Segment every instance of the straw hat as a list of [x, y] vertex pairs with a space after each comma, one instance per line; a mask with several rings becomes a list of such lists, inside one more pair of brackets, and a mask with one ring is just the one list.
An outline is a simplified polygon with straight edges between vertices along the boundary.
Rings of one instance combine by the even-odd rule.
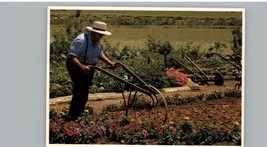
[[88, 30], [99, 33], [105, 35], [111, 35], [111, 32], [107, 31], [106, 32], [107, 24], [106, 23], [99, 21], [94, 21], [92, 26], [90, 27], [86, 27]]

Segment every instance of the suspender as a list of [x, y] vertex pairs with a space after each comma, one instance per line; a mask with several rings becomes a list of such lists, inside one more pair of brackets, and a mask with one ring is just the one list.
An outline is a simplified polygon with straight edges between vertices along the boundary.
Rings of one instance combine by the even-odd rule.
[[86, 43], [87, 41], [86, 48], [84, 57], [84, 61], [83, 61], [85, 64], [87, 52], [88, 46], [89, 43], [87, 34], [85, 32], [85, 37]]

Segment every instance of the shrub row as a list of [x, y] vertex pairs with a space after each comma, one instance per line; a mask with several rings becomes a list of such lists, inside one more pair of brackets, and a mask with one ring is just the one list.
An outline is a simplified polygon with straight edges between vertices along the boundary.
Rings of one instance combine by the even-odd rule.
[[[198, 95], [194, 97], [181, 98], [179, 94], [177, 94], [173, 97], [168, 96], [167, 98], [166, 96], [166, 101], [167, 105], [181, 105], [190, 103], [205, 100], [209, 100], [220, 99], [229, 97], [236, 98], [241, 98], [241, 92], [238, 90], [229, 90], [231, 91], [221, 92], [215, 92], [211, 94], [207, 95], [201, 94], [203, 95]], [[124, 106], [122, 106], [114, 104], [110, 104], [103, 108], [103, 111], [107, 111], [112, 112], [120, 110], [124, 110]], [[139, 99], [136, 99], [140, 101], [137, 101], [135, 106], [139, 108], [144, 108], [145, 104]], [[160, 106], [165, 106], [163, 101], [161, 99], [158, 104]]]
[[[106, 20], [104, 21], [111, 25], [134, 26], [133, 25], [137, 26], [158, 25], [160, 26], [165, 25], [169, 25], [188, 26], [234, 26], [242, 24], [242, 20], [238, 18], [224, 18], [202, 17], [196, 17], [168, 16], [157, 17], [151, 16], [141, 16], [119, 15], [114, 15], [110, 16], [106, 15], [101, 15], [99, 16], [83, 14], [81, 11], [79, 19], [82, 23], [86, 22], [87, 25], [87, 22], [91, 23], [96, 20]], [[75, 19], [74, 14], [68, 15], [63, 16], [65, 17], [59, 17], [53, 14], [51, 16], [51, 24], [54, 25], [63, 25], [68, 23], [69, 19]]]

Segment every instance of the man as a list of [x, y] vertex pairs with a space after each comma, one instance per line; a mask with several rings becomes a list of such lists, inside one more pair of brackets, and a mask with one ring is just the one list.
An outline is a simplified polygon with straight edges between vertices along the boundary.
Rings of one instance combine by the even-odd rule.
[[86, 102], [88, 101], [89, 87], [91, 85], [95, 70], [92, 66], [95, 66], [99, 59], [113, 67], [117, 67], [118, 63], [113, 62], [108, 58], [107, 58], [103, 52], [102, 47], [99, 42], [102, 37], [106, 35], [111, 35], [111, 33], [107, 31], [107, 24], [99, 21], [95, 21], [91, 27], [86, 27], [89, 31], [81, 34], [76, 37], [72, 42], [68, 54], [68, 58], [66, 63], [69, 74], [73, 82], [73, 95], [69, 109], [69, 114], [72, 121], [80, 117], [85, 108]]

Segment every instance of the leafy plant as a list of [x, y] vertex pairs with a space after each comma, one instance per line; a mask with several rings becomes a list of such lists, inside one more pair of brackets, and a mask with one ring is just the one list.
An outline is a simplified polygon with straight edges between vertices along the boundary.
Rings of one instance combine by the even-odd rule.
[[184, 120], [183, 122], [182, 120], [181, 126], [180, 124], [181, 130], [184, 131], [182, 132], [186, 134], [194, 132], [193, 131], [193, 127], [192, 126], [188, 121]]
[[166, 54], [166, 55], [170, 54], [172, 50], [174, 50], [173, 46], [171, 45], [169, 41], [167, 41], [163, 43], [161, 41], [153, 39], [150, 35], [146, 42], [146, 44], [148, 48], [149, 51], [153, 53], [158, 53], [162, 55]]
[[103, 112], [104, 111], [114, 112], [117, 111], [121, 109], [121, 108], [122, 107], [115, 104], [111, 104], [106, 106], [103, 108]]
[[191, 43], [187, 43], [185, 46], [181, 46], [179, 50], [183, 57], [187, 56], [188, 57], [194, 61], [201, 59], [203, 55], [201, 54], [200, 49], [200, 45], [194, 45], [193, 42], [189, 42]]
[[227, 45], [224, 43], [218, 42], [214, 42], [210, 48], [208, 49], [211, 53], [212, 51], [217, 52], [221, 52], [223, 48], [227, 48]]
[[224, 139], [224, 134], [223, 132], [219, 132], [219, 131], [212, 127], [207, 127], [202, 129], [194, 135], [194, 141], [193, 139], [194, 144], [199, 145], [211, 145], [216, 143], [217, 142], [222, 142]]
[[241, 133], [241, 129], [240, 125], [236, 125], [232, 128], [231, 133], [230, 131], [227, 135], [226, 133], [226, 140], [230, 142], [235, 142], [237, 146], [238, 145], [241, 145], [241, 141], [242, 141], [241, 137], [242, 137]]
[[82, 116], [78, 120], [74, 121], [68, 121], [67, 117], [68, 115], [64, 109], [60, 114], [52, 110], [50, 111], [49, 128], [49, 142], [52, 144], [93, 144], [98, 143], [98, 138], [106, 143], [113, 142], [111, 143], [126, 144], [141, 144], [151, 139], [157, 141], [152, 144], [161, 144], [168, 145], [177, 144], [200, 145], [212, 145], [219, 142], [233, 142], [239, 146], [241, 142], [241, 132], [240, 125], [236, 123], [230, 132], [223, 132], [213, 127], [209, 127], [200, 129], [199, 131], [193, 132], [193, 126], [189, 121], [185, 120], [178, 124], [171, 123], [163, 125], [159, 124], [154, 121], [148, 124], [141, 124], [137, 123], [130, 117], [123, 117], [120, 119], [112, 119], [107, 115], [100, 117], [98, 117], [90, 112], [89, 107], [88, 107]]

